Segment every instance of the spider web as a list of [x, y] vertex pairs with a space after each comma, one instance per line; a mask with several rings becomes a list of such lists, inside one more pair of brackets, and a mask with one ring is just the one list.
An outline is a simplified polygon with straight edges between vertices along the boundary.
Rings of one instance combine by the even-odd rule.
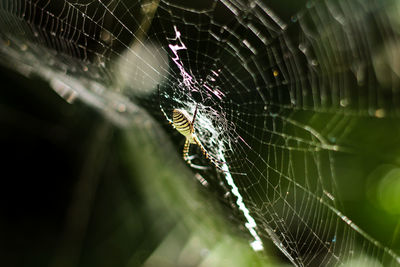
[[[3, 63], [28, 76], [37, 75], [47, 80], [60, 95], [70, 102], [78, 98], [97, 108], [117, 122], [124, 124], [144, 109], [163, 125], [176, 144], [177, 153], [181, 153], [183, 137], [166, 124], [175, 108], [183, 109], [193, 116], [196, 105], [198, 109], [194, 126], [196, 134], [212, 160], [206, 159], [197, 145], [191, 145], [192, 161], [207, 170], [197, 170], [209, 186], [220, 193], [221, 202], [230, 204], [235, 223], [240, 226], [255, 250], [262, 250], [271, 241], [292, 264], [302, 266], [353, 264], [372, 265], [398, 265], [400, 260], [393, 242], [380, 238], [373, 229], [363, 230], [361, 217], [354, 224], [345, 203], [353, 198], [350, 186], [362, 186], [358, 172], [346, 171], [366, 167], [360, 162], [395, 162], [396, 147], [387, 152], [399, 132], [397, 128], [391, 134], [379, 129], [398, 122], [400, 102], [398, 60], [400, 55], [398, 42], [399, 6], [395, 1], [307, 1], [301, 10], [281, 19], [268, 5], [267, 1], [223, 0], [189, 2], [185, 1], [63, 0], [1, 0], [0, 5], [0, 55]], [[360, 134], [372, 129], [376, 129], [372, 139], [363, 139]]]

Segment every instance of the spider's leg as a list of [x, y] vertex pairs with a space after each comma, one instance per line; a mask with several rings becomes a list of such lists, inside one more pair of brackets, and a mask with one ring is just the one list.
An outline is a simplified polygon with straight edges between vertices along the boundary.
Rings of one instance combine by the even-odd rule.
[[209, 158], [209, 154], [208, 153], [201, 143], [200, 140], [199, 141], [197, 137], [194, 137], [193, 139], [195, 143], [199, 146], [203, 154], [207, 159]]
[[187, 139], [186, 138], [185, 144], [183, 150], [183, 157], [185, 161], [189, 164], [191, 164], [191, 158], [189, 156], [190, 141]]
[[203, 154], [206, 158], [211, 160], [214, 159], [214, 158], [210, 156], [210, 155], [206, 150], [200, 141], [196, 136], [194, 136], [193, 140], [200, 148]]
[[200, 141], [195, 135], [193, 139], [193, 140], [200, 148], [203, 154], [206, 158], [207, 159], [211, 161], [218, 169], [222, 170], [220, 166], [218, 165], [223, 164], [225, 163], [218, 160], [214, 157], [209, 154], [204, 147]]
[[209, 167], [203, 166], [192, 164], [190, 164], [191, 167], [196, 169], [203, 170], [207, 170], [211, 168]]
[[191, 124], [193, 126], [195, 122], [196, 117], [198, 109], [198, 104], [197, 102], [195, 110]]
[[172, 120], [168, 118], [168, 117], [166, 113], [162, 107], [160, 99], [160, 87], [159, 85], [157, 86], [158, 88], [159, 102], [159, 106], [161, 111], [166, 119], [169, 123], [169, 125], [170, 123], [175, 130], [175, 125], [174, 125]]
[[194, 154], [193, 155], [189, 155], [188, 157], [191, 161], [192, 160], [196, 158], [198, 158], [198, 155]]
[[175, 125], [174, 125], [172, 120], [168, 118], [168, 117], [165, 112], [162, 108], [160, 104], [160, 108], [164, 116], [171, 126], [175, 129], [176, 128]]
[[191, 162], [191, 158], [192, 159], [196, 157], [195, 155], [191, 156], [189, 156], [190, 141], [187, 139], [184, 146], [183, 153], [183, 157], [186, 162], [193, 168], [199, 169], [202, 170], [206, 170], [210, 168], [208, 167], [196, 165]]
[[[220, 166], [227, 163], [219, 160], [212, 155], [208, 153], [196, 136], [194, 136], [193, 141], [199, 146], [202, 151], [203, 155], [220, 171], [224, 173], [228, 172]], [[195, 165], [189, 163], [191, 167], [201, 169], [207, 169], [207, 167]], [[246, 173], [230, 172], [228, 173], [233, 174], [246, 176], [247, 175]]]

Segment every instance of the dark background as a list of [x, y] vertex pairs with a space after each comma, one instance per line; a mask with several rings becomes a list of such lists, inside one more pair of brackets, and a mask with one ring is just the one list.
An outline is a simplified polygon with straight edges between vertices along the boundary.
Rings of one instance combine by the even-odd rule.
[[[138, 263], [147, 257], [158, 241], [158, 232], [153, 229], [154, 221], [143, 203], [140, 191], [135, 183], [133, 166], [123, 158], [121, 153], [123, 140], [121, 131], [97, 112], [81, 103], [69, 104], [50, 89], [48, 85], [37, 78], [29, 79], [5, 69], [1, 68], [0, 77], [2, 84], [0, 92], [0, 140], [1, 144], [0, 215], [0, 260], [2, 266], [123, 266], [129, 261]], [[131, 227], [123, 226], [130, 219], [135, 222]]]

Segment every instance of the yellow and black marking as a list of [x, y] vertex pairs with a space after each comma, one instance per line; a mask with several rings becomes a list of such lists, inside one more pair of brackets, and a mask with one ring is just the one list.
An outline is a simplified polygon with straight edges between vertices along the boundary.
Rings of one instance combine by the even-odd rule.
[[184, 160], [190, 164], [191, 162], [190, 158], [189, 157], [189, 153], [190, 143], [188, 139], [186, 139], [183, 151], [183, 156]]
[[190, 144], [197, 144], [200, 148], [205, 158], [209, 159], [209, 155], [197, 137], [195, 133], [194, 126], [193, 124], [195, 119], [195, 115], [191, 121], [189, 115], [185, 110], [178, 109], [174, 109], [172, 119], [173, 125], [179, 133], [186, 137], [186, 140], [183, 151], [183, 159], [191, 165], [191, 161], [189, 155]]
[[191, 121], [185, 111], [178, 109], [174, 109], [173, 112], [173, 124], [178, 131], [188, 139], [189, 139], [190, 143], [194, 143], [191, 139], [191, 134], [194, 133], [194, 129]]
[[195, 144], [197, 144], [200, 148], [202, 152], [206, 159], [209, 159], [209, 155], [203, 146], [197, 138], [196, 136], [194, 139]]
[[[207, 167], [195, 165], [191, 163], [191, 158], [189, 155], [190, 145], [195, 144], [199, 146], [205, 158], [209, 160], [219, 169], [221, 169], [219, 165], [223, 163], [214, 158], [213, 156], [208, 153], [200, 141], [197, 137], [194, 126], [198, 108], [197, 104], [192, 119], [186, 110], [180, 109], [174, 109], [172, 115], [172, 120], [170, 120], [160, 104], [160, 108], [163, 114], [169, 123], [180, 133], [186, 138], [185, 144], [183, 150], [183, 157], [186, 162], [192, 167], [199, 169], [207, 169]], [[158, 86], [159, 94], [160, 96], [160, 89]]]

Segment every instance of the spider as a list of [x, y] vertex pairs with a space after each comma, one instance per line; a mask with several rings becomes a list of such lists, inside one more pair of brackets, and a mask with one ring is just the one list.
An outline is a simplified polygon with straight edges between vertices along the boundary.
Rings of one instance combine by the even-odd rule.
[[185, 144], [183, 150], [183, 157], [186, 162], [192, 167], [203, 169], [206, 167], [204, 167], [192, 164], [191, 159], [193, 158], [189, 156], [189, 150], [191, 144], [197, 144], [200, 148], [203, 154], [207, 159], [210, 158], [208, 153], [196, 135], [194, 125], [198, 108], [197, 104], [192, 120], [190, 120], [189, 114], [185, 110], [181, 109], [174, 109], [172, 115], [172, 124], [174, 128], [186, 138]]
[[190, 161], [196, 156], [189, 156], [190, 145], [195, 144], [199, 146], [205, 158], [210, 160], [217, 168], [221, 170], [217, 163], [221, 163], [212, 157], [207, 151], [204, 147], [201, 142], [196, 135], [194, 126], [197, 113], [198, 109], [198, 105], [197, 103], [194, 114], [192, 119], [190, 119], [190, 116], [186, 110], [180, 109], [174, 109], [172, 113], [172, 120], [169, 119], [164, 111], [160, 105], [161, 110], [167, 120], [172, 126], [175, 129], [184, 136], [186, 139], [183, 150], [183, 158], [190, 166], [194, 168], [203, 170], [208, 169], [208, 167], [196, 165]]

